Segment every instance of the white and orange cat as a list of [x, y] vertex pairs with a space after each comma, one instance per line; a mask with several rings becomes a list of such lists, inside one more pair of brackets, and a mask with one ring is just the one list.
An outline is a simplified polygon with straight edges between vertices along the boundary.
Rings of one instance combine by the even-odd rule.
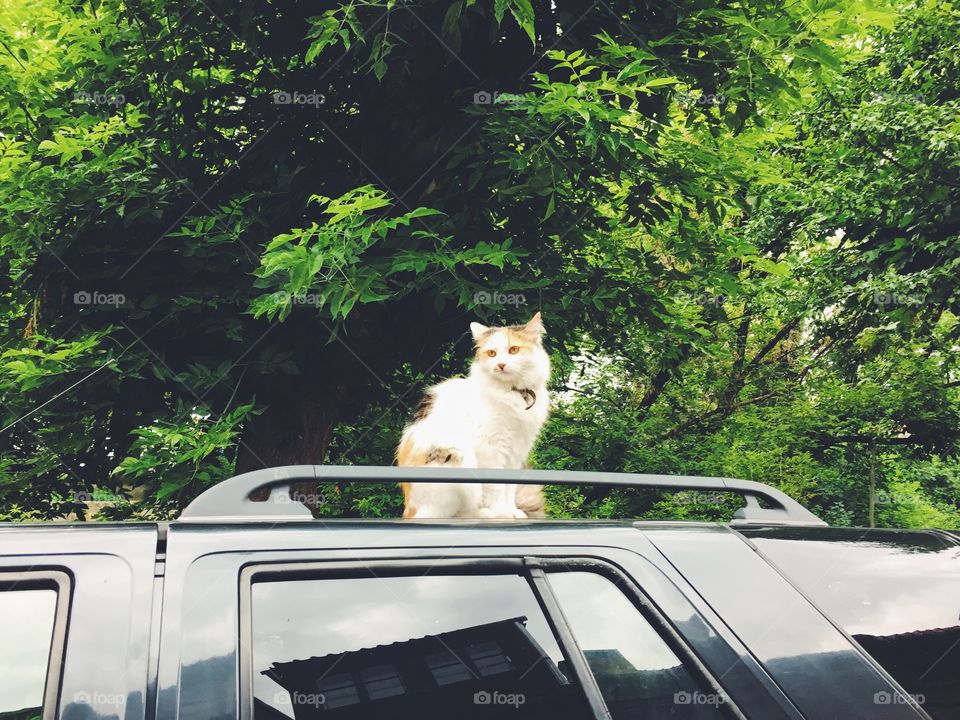
[[[542, 345], [544, 329], [539, 311], [525, 325], [491, 328], [475, 322], [470, 325], [476, 352], [467, 377], [448, 379], [428, 389], [411, 422], [405, 429], [397, 450], [397, 465], [518, 469], [524, 466], [549, 412], [549, 398], [546, 386], [550, 372], [549, 358]], [[529, 485], [424, 483], [402, 483], [405, 503], [404, 518], [519, 518], [543, 516], [542, 487]]]

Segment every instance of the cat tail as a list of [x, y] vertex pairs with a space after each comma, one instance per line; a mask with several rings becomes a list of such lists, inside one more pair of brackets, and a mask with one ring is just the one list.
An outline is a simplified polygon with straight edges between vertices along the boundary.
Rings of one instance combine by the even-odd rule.
[[523, 484], [517, 486], [516, 503], [517, 507], [525, 512], [528, 518], [546, 518], [545, 503], [545, 498], [542, 485], [533, 485]]

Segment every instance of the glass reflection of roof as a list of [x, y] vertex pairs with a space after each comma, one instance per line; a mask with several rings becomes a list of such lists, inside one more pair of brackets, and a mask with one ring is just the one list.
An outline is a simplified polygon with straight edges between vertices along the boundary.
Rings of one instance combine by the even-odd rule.
[[755, 528], [743, 527], [737, 529], [747, 537], [838, 544], [854, 547], [869, 547], [889, 549], [909, 553], [937, 552], [951, 547], [960, 549], [938, 534], [926, 531], [873, 528], [832, 528], [810, 527], [773, 527]]
[[847, 528], [816, 529], [811, 528], [744, 529], [743, 534], [849, 633], [883, 636], [937, 628], [956, 627], [960, 621], [960, 548], [937, 534], [920, 531], [901, 531]]

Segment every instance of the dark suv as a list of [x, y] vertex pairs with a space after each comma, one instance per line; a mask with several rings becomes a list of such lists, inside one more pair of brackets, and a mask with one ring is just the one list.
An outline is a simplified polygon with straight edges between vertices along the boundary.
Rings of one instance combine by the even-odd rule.
[[[497, 471], [299, 466], [248, 473], [219, 484], [198, 497], [174, 523], [2, 525], [0, 534], [0, 718], [164, 720], [380, 719], [443, 720], [529, 719], [792, 718], [960, 718], [960, 538], [953, 533], [829, 527], [778, 490], [758, 483], [727, 479], [532, 471]], [[406, 521], [316, 520], [288, 491], [290, 484], [344, 481], [394, 482], [423, 480], [653, 487], [736, 493], [747, 500], [730, 523], [602, 521]]]

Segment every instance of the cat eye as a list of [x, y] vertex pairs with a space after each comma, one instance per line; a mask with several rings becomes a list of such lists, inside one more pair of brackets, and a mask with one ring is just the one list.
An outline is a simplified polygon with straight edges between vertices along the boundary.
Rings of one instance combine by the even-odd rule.
[[508, 350], [509, 354], [516, 354], [519, 352], [520, 348], [517, 346], [510, 346]]
[[495, 357], [497, 353], [497, 351], [493, 349], [486, 350], [486, 354], [490, 357]]

